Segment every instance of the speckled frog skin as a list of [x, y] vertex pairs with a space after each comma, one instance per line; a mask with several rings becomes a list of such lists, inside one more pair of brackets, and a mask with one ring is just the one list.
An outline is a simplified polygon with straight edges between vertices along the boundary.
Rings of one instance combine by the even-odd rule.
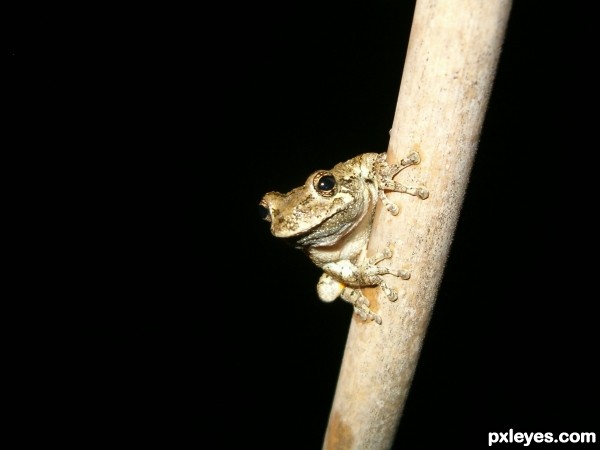
[[429, 195], [427, 189], [407, 187], [393, 180], [394, 176], [405, 168], [420, 163], [419, 155], [414, 153], [397, 164], [387, 164], [385, 153], [366, 153], [336, 165], [332, 170], [318, 170], [310, 175], [304, 185], [284, 194], [269, 191], [260, 202], [261, 216], [271, 224], [271, 231], [274, 236], [285, 239], [306, 253], [313, 262], [324, 271], [317, 285], [317, 292], [320, 299], [329, 303], [339, 297], [353, 304], [355, 313], [363, 319], [382, 323], [381, 317], [369, 309], [369, 302], [359, 289], [366, 286], [379, 286], [391, 301], [397, 300], [397, 293], [387, 285], [381, 276], [387, 274], [408, 279], [411, 273], [403, 270], [394, 270], [377, 264], [383, 260], [391, 257], [392, 251], [388, 248], [367, 260], [366, 251], [378, 198], [392, 215], [397, 215], [400, 209], [385, 196], [385, 190], [409, 194], [425, 200]]

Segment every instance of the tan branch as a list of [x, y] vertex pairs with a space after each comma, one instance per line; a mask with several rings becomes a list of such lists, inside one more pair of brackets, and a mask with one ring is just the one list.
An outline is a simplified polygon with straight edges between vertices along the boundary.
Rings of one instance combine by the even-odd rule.
[[398, 162], [414, 150], [420, 154], [422, 163], [400, 173], [396, 179], [406, 185], [425, 186], [431, 194], [428, 200], [422, 200], [406, 195], [390, 193], [389, 198], [401, 206], [401, 213], [395, 217], [378, 207], [369, 247], [370, 255], [392, 243], [395, 255], [385, 263], [393, 267], [411, 270], [412, 277], [407, 282], [387, 275], [385, 280], [400, 293], [398, 301], [392, 304], [378, 289], [365, 289], [365, 294], [382, 319], [382, 325], [363, 321], [355, 315], [351, 324], [340, 375], [323, 447], [327, 450], [365, 449], [383, 450], [391, 447], [409, 389], [447, 258], [472, 166], [500, 52], [511, 4], [511, 0], [417, 0], [403, 77], [388, 150], [388, 161]]

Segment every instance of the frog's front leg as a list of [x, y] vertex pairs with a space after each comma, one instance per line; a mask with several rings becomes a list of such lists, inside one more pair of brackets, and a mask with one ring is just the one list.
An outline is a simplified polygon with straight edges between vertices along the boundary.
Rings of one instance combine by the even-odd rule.
[[394, 176], [406, 168], [420, 163], [420, 157], [418, 153], [414, 152], [406, 158], [402, 159], [400, 164], [389, 164], [386, 160], [386, 154], [382, 153], [378, 155], [375, 165], [375, 171], [377, 179], [378, 191], [378, 197], [389, 212], [394, 215], [399, 214], [399, 207], [390, 201], [385, 193], [386, 190], [412, 195], [424, 200], [428, 198], [429, 194], [428, 190], [420, 187], [408, 187], [392, 179]]

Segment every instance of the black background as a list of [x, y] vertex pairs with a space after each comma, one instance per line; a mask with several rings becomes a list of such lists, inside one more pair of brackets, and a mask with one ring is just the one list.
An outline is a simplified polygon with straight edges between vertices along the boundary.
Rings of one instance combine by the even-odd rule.
[[[52, 305], [70, 326], [55, 330], [64, 337], [59, 343], [35, 342], [47, 360], [40, 365], [42, 412], [58, 439], [71, 440], [73, 429], [83, 432], [84, 442], [163, 443], [174, 449], [184, 440], [199, 448], [321, 448], [351, 315], [351, 307], [343, 302], [321, 303], [314, 292], [319, 272], [304, 255], [276, 240], [258, 216], [257, 202], [269, 190], [286, 191], [303, 183], [308, 174], [367, 151], [385, 152], [398, 93], [414, 5], [413, 1], [379, 2], [287, 2], [279, 4], [231, 4], [219, 10], [181, 9], [106, 10], [83, 15], [50, 44], [36, 43], [48, 59], [39, 59], [36, 88], [51, 98], [35, 111], [53, 123], [37, 130], [50, 150], [29, 160], [40, 170], [47, 162], [57, 166], [51, 185], [37, 193], [49, 210], [38, 215], [48, 249], [42, 252], [52, 274], [43, 288], [60, 299]], [[394, 448], [457, 445], [484, 448], [489, 431], [598, 431], [597, 320], [591, 309], [598, 295], [581, 284], [592, 270], [573, 250], [587, 251], [579, 240], [588, 232], [575, 201], [582, 193], [572, 171], [579, 152], [569, 144], [559, 100], [564, 92], [559, 49], [552, 40], [562, 29], [553, 25], [556, 14], [546, 3], [515, 1], [475, 164], [438, 299]], [[18, 49], [10, 56], [16, 66], [30, 55]]]

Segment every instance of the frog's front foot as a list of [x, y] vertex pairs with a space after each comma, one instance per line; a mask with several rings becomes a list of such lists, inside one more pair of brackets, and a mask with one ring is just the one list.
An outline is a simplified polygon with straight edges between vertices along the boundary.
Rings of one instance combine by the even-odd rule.
[[400, 211], [398, 206], [390, 200], [389, 200], [385, 191], [392, 191], [412, 195], [424, 200], [429, 197], [429, 191], [421, 187], [414, 187], [406, 186], [401, 183], [394, 180], [395, 175], [408, 167], [419, 164], [421, 161], [420, 155], [416, 152], [414, 152], [401, 160], [400, 164], [391, 164], [387, 163], [385, 153], [379, 154], [376, 161], [376, 169], [378, 180], [378, 197], [389, 212], [393, 215], [397, 215]]

